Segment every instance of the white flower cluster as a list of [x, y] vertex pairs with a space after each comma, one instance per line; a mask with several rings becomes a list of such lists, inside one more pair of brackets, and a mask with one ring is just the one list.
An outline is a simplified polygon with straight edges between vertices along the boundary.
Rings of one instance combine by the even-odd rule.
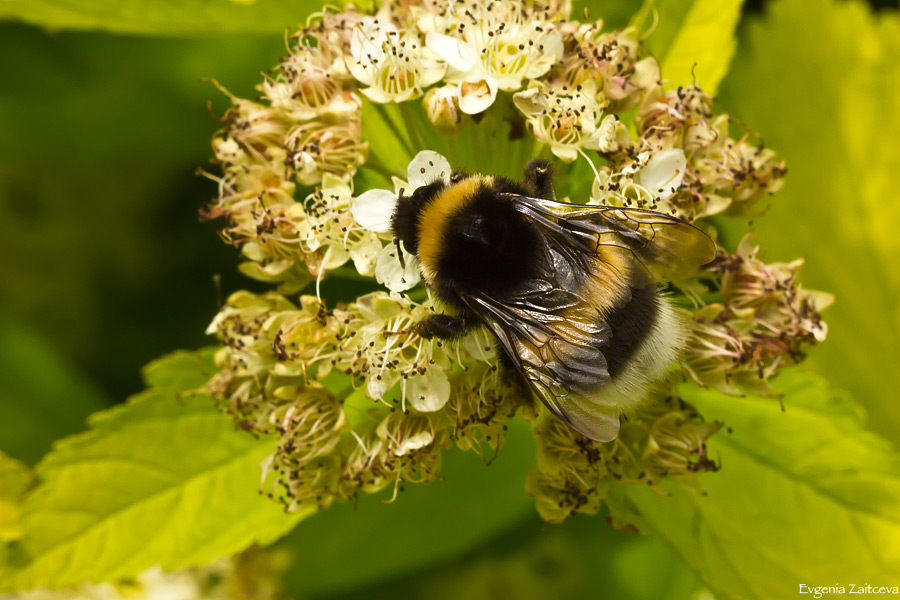
[[629, 133], [614, 114], [604, 114], [605, 100], [601, 105], [602, 92], [598, 94], [595, 83], [590, 81], [572, 88], [565, 82], [556, 81], [552, 83], [532, 82], [527, 90], [514, 95], [516, 105], [526, 117], [535, 139], [550, 146], [552, 153], [561, 159], [570, 162], [577, 158], [580, 149], [594, 150], [605, 154], [617, 151], [620, 147], [629, 143]]
[[224, 344], [216, 359], [220, 369], [206, 387], [223, 409], [240, 422], [243, 429], [281, 438], [277, 451], [264, 463], [263, 483], [269, 494], [294, 511], [307, 506], [324, 508], [336, 500], [347, 500], [361, 491], [371, 494], [391, 484], [437, 477], [440, 451], [449, 445], [448, 429], [454, 428], [457, 445], [483, 454], [484, 443], [496, 451], [504, 440], [505, 422], [517, 409], [515, 397], [497, 374], [495, 355], [483, 332], [477, 332], [455, 344], [422, 339], [411, 329], [431, 308], [430, 302], [417, 303], [398, 293], [376, 292], [328, 311], [314, 296], [302, 296], [299, 308], [278, 294], [255, 295], [240, 291], [232, 296], [209, 328]]
[[[760, 199], [780, 188], [785, 166], [748, 135], [730, 138], [728, 116], [712, 114], [711, 98], [695, 86], [665, 90], [656, 58], [640, 56], [637, 30], [604, 31], [601, 24], [574, 21], [567, 0], [418, 0], [414, 2], [385, 2], [371, 15], [348, 5], [342, 12], [324, 11], [288, 38], [288, 56], [258, 87], [261, 96], [255, 102], [233, 96], [212, 147], [222, 172], [214, 176], [219, 193], [202, 211], [203, 217], [223, 219], [222, 238], [242, 251], [241, 272], [278, 288], [269, 294], [233, 293], [207, 330], [222, 342], [209, 392], [243, 429], [280, 438], [277, 451], [264, 463], [263, 489], [291, 509], [322, 507], [366, 493], [439, 478], [442, 450], [453, 445], [491, 460], [505, 441], [506, 421], [516, 414], [537, 418], [535, 402], [507, 382], [485, 331], [449, 343], [421, 338], [414, 326], [430, 312], [442, 310], [422, 285], [417, 259], [392, 235], [391, 220], [399, 198], [437, 180], [449, 184], [453, 167], [510, 175], [534, 155], [559, 159], [560, 196], [588, 204], [657, 210], [692, 221], [715, 237], [714, 226], [702, 219], [719, 214], [743, 217], [757, 213]], [[786, 364], [800, 360], [806, 347], [824, 339], [827, 330], [818, 313], [829, 299], [798, 286], [799, 263], [765, 265], [747, 240], [732, 254], [725, 250], [694, 279], [676, 284], [693, 302], [691, 339], [681, 363], [688, 378], [726, 392], [768, 391], [768, 379]], [[621, 438], [605, 445], [586, 441], [556, 420], [545, 420], [535, 428], [540, 453], [528, 487], [545, 519], [558, 520], [576, 512], [597, 512], [608, 477], [655, 486], [665, 477], [696, 488], [696, 472], [717, 468], [705, 454], [705, 440], [719, 428], [673, 398], [668, 388], [654, 408], [623, 423]], [[362, 286], [349, 300], [328, 303], [330, 276]]]
[[819, 312], [831, 305], [835, 299], [830, 294], [803, 289], [799, 283], [799, 273], [804, 261], [799, 259], [789, 263], [765, 263], [757, 258], [760, 248], [753, 245], [749, 232], [741, 241], [733, 255], [721, 255], [709, 268], [721, 292], [722, 301], [705, 305], [693, 314], [694, 332], [684, 356], [683, 367], [698, 384], [731, 395], [740, 395], [745, 391], [767, 396], [778, 396], [777, 392], [768, 382], [781, 368], [804, 359], [806, 346], [824, 341], [827, 335], [827, 326]]
[[747, 133], [734, 140], [729, 134], [730, 118], [726, 115], [714, 115], [711, 106], [712, 98], [694, 85], [667, 91], [659, 84], [647, 90], [641, 102], [636, 124], [641, 136], [641, 147], [634, 152], [616, 157], [615, 168], [625, 170], [647, 153], [665, 153], [667, 149], [678, 148], [684, 150], [684, 163], [681, 168], [684, 186], [660, 208], [689, 221], [723, 213], [734, 216], [751, 217], [765, 210], [758, 206], [759, 200], [780, 190], [786, 170], [783, 162], [777, 160], [774, 152], [764, 147]]
[[634, 160], [617, 172], [606, 166], [600, 168], [593, 185], [590, 204], [646, 209], [675, 214], [667, 201], [682, 185], [686, 167], [686, 157], [684, 151], [678, 148], [672, 148], [655, 153], [652, 157], [649, 152], [644, 152], [636, 156]]
[[[291, 294], [350, 261], [361, 276], [372, 276], [395, 292], [413, 288], [419, 281], [415, 262], [397, 263], [387, 235], [389, 211], [375, 208], [374, 200], [383, 200], [382, 208], [390, 207], [387, 194], [407, 193], [434, 175], [411, 166], [406, 183], [394, 176], [394, 191], [366, 192], [352, 203], [354, 173], [367, 159], [369, 144], [363, 139], [362, 102], [402, 103], [425, 94], [423, 114], [438, 132], [456, 132], [470, 115], [481, 115], [495, 103], [500, 92], [512, 92], [515, 106], [536, 141], [547, 145], [556, 156], [570, 163], [586, 150], [610, 155], [632, 147], [626, 126], [606, 108], [633, 105], [643, 90], [656, 84], [659, 77], [655, 59], [636, 60], [637, 40], [634, 30], [602, 33], [600, 23], [584, 25], [569, 20], [568, 4], [500, 0], [455, 2], [426, 2], [419, 6], [385, 6], [372, 17], [350, 8], [340, 13], [323, 12], [288, 39], [288, 57], [257, 87], [263, 96], [257, 101], [244, 100], [227, 92], [234, 106], [223, 117], [224, 128], [212, 144], [224, 172], [216, 177], [220, 195], [203, 210], [207, 218], [225, 218], [224, 240], [243, 249], [242, 272]], [[302, 204], [293, 200], [300, 186], [316, 186]], [[413, 161], [431, 161], [434, 157], [421, 154]], [[443, 178], [450, 176], [445, 160]], [[355, 205], [352, 219], [346, 209]]]

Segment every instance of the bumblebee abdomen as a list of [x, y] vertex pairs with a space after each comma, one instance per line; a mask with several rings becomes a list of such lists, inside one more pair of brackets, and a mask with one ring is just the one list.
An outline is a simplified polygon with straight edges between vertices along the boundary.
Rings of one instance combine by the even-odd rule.
[[606, 318], [611, 334], [609, 345], [604, 351], [610, 376], [614, 378], [622, 371], [651, 333], [660, 313], [660, 295], [656, 285], [646, 279], [630, 289], [630, 299], [610, 311]]
[[608, 327], [608, 336], [599, 342], [608, 372], [608, 379], [598, 382], [590, 396], [601, 405], [614, 405], [624, 412], [632, 412], [644, 400], [652, 385], [664, 377], [670, 365], [677, 360], [684, 344], [684, 326], [670, 301], [640, 267], [632, 263], [627, 254], [616, 251], [608, 251], [598, 255], [601, 260], [584, 290], [584, 294], [592, 299], [599, 311], [598, 319]]
[[[606, 404], [614, 403], [623, 414], [632, 414], [647, 397], [654, 385], [665, 378], [670, 366], [677, 361], [685, 343], [686, 337], [686, 329], [683, 319], [666, 296], [660, 294], [657, 299], [656, 317], [642, 339], [636, 344], [627, 360], [623, 361], [617, 371], [607, 383], [595, 391], [595, 397], [598, 402]], [[609, 351], [609, 357], [615, 357], [617, 350], [613, 346]]]

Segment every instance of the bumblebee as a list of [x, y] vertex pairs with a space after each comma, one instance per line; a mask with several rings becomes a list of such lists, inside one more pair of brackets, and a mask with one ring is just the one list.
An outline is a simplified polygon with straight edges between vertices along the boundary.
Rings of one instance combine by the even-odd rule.
[[538, 158], [527, 163], [521, 183], [500, 177], [454, 172], [448, 184], [439, 179], [400, 198], [391, 220], [395, 239], [418, 258], [423, 281], [453, 314], [433, 314], [416, 324], [422, 337], [457, 338], [482, 325], [488, 328], [496, 339], [502, 366], [515, 374], [552, 413], [576, 431], [593, 440], [610, 441], [618, 435], [621, 415], [633, 411], [677, 357], [685, 340], [685, 327], [660, 285], [689, 274], [715, 257], [715, 243], [701, 231], [678, 218], [649, 210], [571, 204], [555, 201], [552, 165]]

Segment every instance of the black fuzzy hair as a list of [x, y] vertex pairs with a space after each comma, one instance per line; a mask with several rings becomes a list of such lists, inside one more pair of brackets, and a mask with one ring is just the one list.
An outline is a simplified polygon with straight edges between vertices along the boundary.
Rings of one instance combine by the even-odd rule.
[[606, 320], [612, 334], [609, 346], [604, 352], [610, 376], [615, 377], [621, 372], [647, 338], [659, 317], [660, 307], [660, 299], [657, 287], [643, 272], [637, 271], [631, 282], [631, 297], [628, 302], [617, 307], [608, 315]]
[[398, 200], [398, 204], [392, 217], [392, 229], [394, 233], [403, 243], [408, 252], [416, 254], [418, 250], [419, 236], [418, 226], [420, 214], [428, 204], [432, 202], [446, 187], [443, 181], [437, 180], [427, 185], [417, 188], [412, 195], [401, 196]]
[[512, 201], [504, 197], [504, 193], [521, 194], [526, 193], [522, 186], [504, 178], [494, 178], [492, 182], [479, 185], [469, 202], [450, 219], [443, 234], [442, 251], [437, 267], [437, 282], [439, 287], [453, 290], [457, 293], [485, 292], [495, 297], [507, 296], [535, 274], [543, 255], [541, 233], [515, 207]]

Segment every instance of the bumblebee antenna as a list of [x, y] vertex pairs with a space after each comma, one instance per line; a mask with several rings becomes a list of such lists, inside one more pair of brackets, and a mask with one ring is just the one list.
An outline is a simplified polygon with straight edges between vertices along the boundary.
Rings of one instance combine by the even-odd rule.
[[401, 268], [406, 269], [405, 261], [404, 259], [402, 250], [400, 245], [400, 241], [398, 237], [394, 235], [393, 242], [396, 248]]

